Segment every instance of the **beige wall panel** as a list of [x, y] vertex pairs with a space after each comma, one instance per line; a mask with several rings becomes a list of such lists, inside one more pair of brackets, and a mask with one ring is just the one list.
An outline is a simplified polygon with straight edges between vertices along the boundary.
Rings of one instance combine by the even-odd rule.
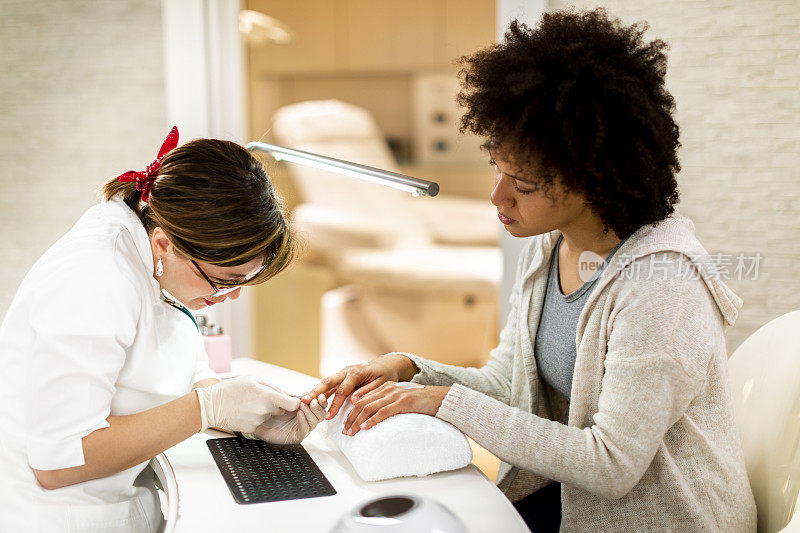
[[495, 0], [442, 0], [444, 4], [444, 42], [441, 50], [445, 57], [436, 58], [440, 64], [454, 67], [454, 61], [462, 55], [469, 54], [486, 47], [496, 42], [495, 33]]
[[410, 99], [409, 78], [405, 76], [362, 76], [360, 77], [342, 77], [296, 78], [285, 81], [284, 102], [289, 103], [320, 99], [337, 99], [363, 107], [372, 113], [385, 136], [409, 139], [411, 134], [410, 115]]
[[250, 83], [250, 136], [252, 140], [261, 140], [265, 142], [271, 142], [270, 130], [274, 113], [283, 104], [285, 84], [283, 81], [274, 79], [262, 79], [251, 76]]
[[345, 4], [344, 0], [248, 0], [247, 8], [258, 11], [277, 19], [288, 25], [293, 32], [295, 37], [292, 43], [286, 45], [268, 44], [250, 47], [251, 72], [256, 76], [262, 76], [266, 74], [335, 71], [342, 63], [343, 44], [346, 32], [343, 8]]
[[436, 67], [434, 4], [434, 0], [347, 0], [347, 65], [352, 70], [421, 69]]

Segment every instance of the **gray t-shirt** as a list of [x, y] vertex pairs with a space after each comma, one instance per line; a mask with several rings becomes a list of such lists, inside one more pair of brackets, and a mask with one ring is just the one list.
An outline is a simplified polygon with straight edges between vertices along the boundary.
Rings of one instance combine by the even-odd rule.
[[[534, 342], [534, 353], [540, 377], [568, 400], [570, 400], [576, 354], [576, 346], [575, 342], [578, 319], [585, 303], [610, 259], [622, 244], [624, 239], [610, 252], [603, 263], [581, 287], [569, 295], [564, 295], [560, 287], [559, 272], [559, 250], [563, 237], [560, 236], [556, 243], [550, 264], [545, 298]], [[535, 324], [528, 324], [532, 331]]]

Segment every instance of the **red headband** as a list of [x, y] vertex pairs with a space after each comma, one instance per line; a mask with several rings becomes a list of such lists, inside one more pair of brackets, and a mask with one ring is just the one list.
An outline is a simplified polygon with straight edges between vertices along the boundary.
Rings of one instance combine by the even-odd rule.
[[148, 202], [149, 198], [150, 187], [155, 180], [163, 158], [165, 155], [177, 146], [179, 136], [177, 127], [173, 126], [162, 145], [157, 157], [155, 161], [148, 165], [145, 171], [128, 171], [116, 178], [121, 182], [136, 182], [136, 189], [142, 193], [142, 201]]

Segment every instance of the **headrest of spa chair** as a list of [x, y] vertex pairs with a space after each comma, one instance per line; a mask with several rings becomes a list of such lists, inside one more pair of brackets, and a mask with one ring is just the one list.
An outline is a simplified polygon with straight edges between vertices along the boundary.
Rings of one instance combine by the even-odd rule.
[[[277, 144], [293, 148], [396, 172], [397, 165], [385, 139], [372, 115], [365, 109], [336, 100], [302, 102], [282, 107], [274, 115], [272, 133]], [[430, 235], [422, 222], [411, 213], [410, 203], [416, 200], [405, 192], [362, 180], [307, 166], [294, 164], [287, 167], [300, 194], [303, 202], [339, 210], [343, 217], [352, 217], [355, 224], [382, 226], [394, 240], [413, 242], [430, 242]]]

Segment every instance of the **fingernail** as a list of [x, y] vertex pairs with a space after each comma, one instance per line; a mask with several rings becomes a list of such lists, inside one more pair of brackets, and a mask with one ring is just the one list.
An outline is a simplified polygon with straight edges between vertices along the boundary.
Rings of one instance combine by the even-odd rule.
[[367, 423], [362, 423], [360, 426], [361, 429], [366, 429], [367, 427]]
[[359, 397], [360, 396], [354, 395], [351, 398], [351, 403], [356, 403]]

